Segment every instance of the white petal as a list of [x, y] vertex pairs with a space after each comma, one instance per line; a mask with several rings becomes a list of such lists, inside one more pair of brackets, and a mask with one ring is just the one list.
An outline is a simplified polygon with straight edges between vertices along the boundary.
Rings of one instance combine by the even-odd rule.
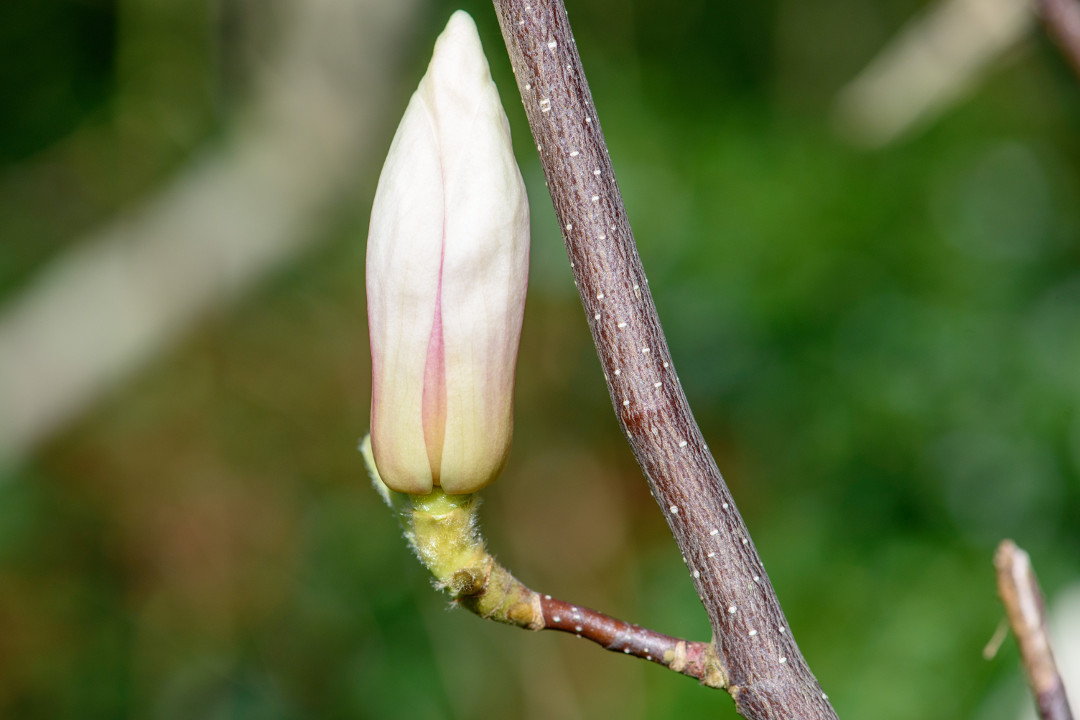
[[435, 55], [418, 92], [432, 112], [442, 154], [445, 203], [445, 242], [442, 290], [442, 311], [447, 393], [447, 424], [438, 483], [449, 493], [473, 492], [494, 479], [505, 461], [512, 432], [512, 405], [514, 374], [528, 276], [529, 220], [524, 184], [513, 155], [509, 127], [472, 20], [464, 13], [456, 13], [436, 45]]
[[[512, 394], [528, 271], [528, 211], [523, 182], [513, 156], [508, 125], [471, 17], [460, 11], [454, 14], [437, 42], [430, 66], [411, 100], [383, 170], [373, 210], [368, 252], [368, 288], [373, 364], [372, 443], [378, 469], [386, 485], [398, 491], [414, 493], [429, 492], [434, 482], [451, 494], [474, 492], [495, 479], [507, 456], [512, 429]], [[441, 448], [424, 447], [424, 372], [437, 298], [441, 307], [445, 400], [445, 432], [428, 434], [429, 443], [442, 439]]]
[[442, 248], [444, 196], [438, 143], [429, 111], [418, 95], [414, 95], [398, 128], [381, 175], [372, 210], [367, 251], [367, 288], [373, 376], [371, 423], [374, 456], [384, 482], [395, 491], [415, 493], [430, 492], [433, 482], [423, 438], [422, 409], [424, 367], [438, 290]]

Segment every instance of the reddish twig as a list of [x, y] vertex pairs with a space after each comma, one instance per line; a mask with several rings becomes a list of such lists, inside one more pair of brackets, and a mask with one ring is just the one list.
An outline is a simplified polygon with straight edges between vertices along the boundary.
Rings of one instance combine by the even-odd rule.
[[1030, 686], [1034, 694], [1041, 720], [1073, 720], [1063, 685], [1055, 663], [1045, 625], [1044, 602], [1028, 554], [1009, 540], [1003, 540], [997, 549], [994, 559], [999, 594], [1005, 607], [1010, 625], [1017, 641]]
[[1076, 0], [1037, 0], [1038, 12], [1048, 33], [1059, 47], [1076, 74], [1080, 79], [1080, 3]]
[[437, 488], [427, 495], [408, 495], [391, 491], [380, 478], [368, 436], [362, 441], [360, 448], [375, 488], [398, 517], [409, 543], [419, 560], [434, 576], [437, 586], [449, 593], [456, 604], [482, 618], [534, 631], [547, 629], [571, 633], [599, 644], [606, 649], [658, 663], [672, 670], [697, 679], [707, 687], [724, 687], [725, 678], [711, 644], [699, 642], [689, 642], [616, 619], [594, 610], [574, 605], [528, 588], [488, 552], [477, 521], [478, 499], [474, 494], [450, 495]]
[[724, 679], [715, 661], [715, 655], [709, 643], [687, 641], [621, 621], [594, 610], [571, 604], [544, 594], [541, 600], [544, 628], [572, 633], [578, 637], [590, 640], [610, 651], [626, 654], [660, 664], [672, 670], [694, 678], [711, 687], [723, 687]]
[[837, 717], [796, 645], [762, 563], [693, 416], [678, 379], [648, 286], [562, 0], [493, 0], [593, 336], [619, 422], [678, 543], [711, 622], [717, 656], [740, 714], [752, 720], [778, 719], [823, 720]]

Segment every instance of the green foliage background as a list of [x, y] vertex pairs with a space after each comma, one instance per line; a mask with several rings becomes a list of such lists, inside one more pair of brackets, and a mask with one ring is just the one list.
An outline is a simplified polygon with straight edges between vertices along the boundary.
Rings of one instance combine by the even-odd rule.
[[[1080, 86], [1048, 42], [1034, 36], [935, 124], [881, 151], [854, 150], [831, 130], [828, 111], [835, 94], [922, 5], [911, 0], [767, 0], [759, 3], [572, 0], [569, 11], [649, 278], [683, 385], [771, 574], [797, 639], [842, 717], [1013, 719], [1024, 697], [1011, 642], [989, 663], [979, 654], [1001, 619], [989, 558], [998, 539], [1011, 536], [1030, 551], [1050, 597], [1080, 577]], [[0, 716], [18, 718], [643, 718], [735, 717], [729, 698], [659, 668], [608, 654], [570, 637], [525, 634], [448, 609], [401, 542], [396, 524], [368, 485], [355, 444], [367, 427], [369, 384], [363, 281], [367, 214], [379, 167], [366, 167], [353, 204], [333, 209], [322, 242], [248, 295], [218, 309], [0, 483]], [[243, 65], [218, 51], [229, 3], [122, 0], [8, 0], [0, 34], [0, 301], [14, 296], [52, 259], [228, 134], [244, 85]], [[500, 559], [531, 586], [670, 633], [705, 639], [710, 631], [680, 559], [613, 418], [495, 21], [487, 3], [470, 1], [508, 112], [534, 211], [532, 284], [519, 364], [515, 447], [504, 478], [486, 493], [485, 530]], [[453, 4], [433, 1], [422, 8], [395, 72], [398, 104], [377, 108], [384, 148]]]

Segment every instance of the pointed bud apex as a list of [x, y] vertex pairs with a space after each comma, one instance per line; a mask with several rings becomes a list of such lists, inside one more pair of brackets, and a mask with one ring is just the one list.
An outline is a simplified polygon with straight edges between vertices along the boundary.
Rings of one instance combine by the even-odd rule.
[[528, 272], [528, 208], [523, 181], [512, 153], [509, 128], [471, 17], [458, 10], [438, 39], [430, 65], [401, 120], [382, 171], [372, 210], [367, 251], [367, 293], [373, 376], [371, 420], [373, 453], [381, 478], [392, 490], [416, 494], [430, 492], [436, 484], [452, 495], [477, 491], [495, 479], [507, 457], [512, 431], [512, 394]]

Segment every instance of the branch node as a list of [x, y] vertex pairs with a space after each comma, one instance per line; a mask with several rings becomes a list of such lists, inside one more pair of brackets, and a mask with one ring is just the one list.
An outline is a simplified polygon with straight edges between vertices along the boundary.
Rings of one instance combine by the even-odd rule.
[[704, 661], [704, 670], [701, 677], [701, 684], [713, 688], [723, 688], [727, 687], [728, 681], [727, 675], [715, 648], [711, 643], [706, 646]]
[[679, 640], [673, 649], [665, 653], [665, 660], [671, 670], [682, 673], [687, 668], [687, 646], [685, 641]]

